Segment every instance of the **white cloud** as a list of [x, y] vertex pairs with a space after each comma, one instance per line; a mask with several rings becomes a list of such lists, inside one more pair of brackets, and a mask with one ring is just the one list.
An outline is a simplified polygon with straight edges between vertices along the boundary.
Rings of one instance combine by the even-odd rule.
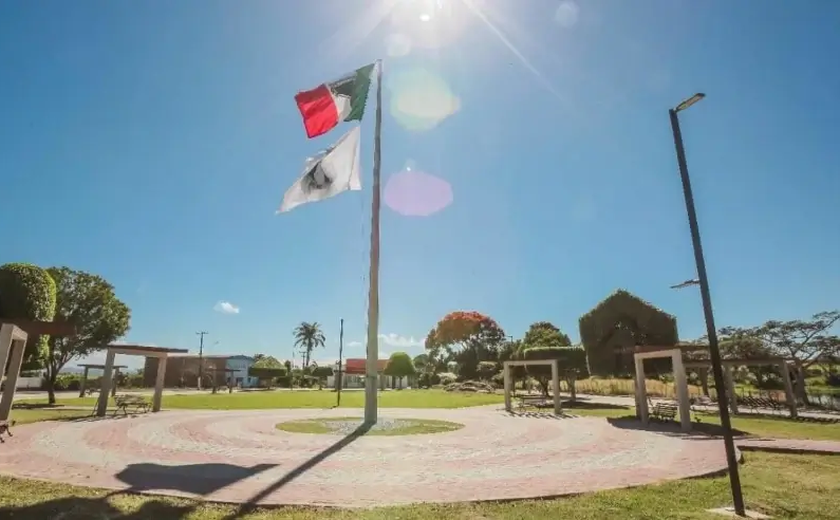
[[240, 312], [240, 308], [227, 301], [220, 301], [215, 304], [213, 309], [217, 312], [228, 314], [237, 314]]
[[416, 339], [412, 336], [408, 337], [393, 333], [381, 334], [379, 336], [380, 343], [395, 348], [404, 348], [423, 347], [425, 342], [424, 338]]
[[347, 345], [349, 347], [359, 347], [363, 345], [362, 342], [358, 341], [350, 341], [352, 342], [348, 342]]

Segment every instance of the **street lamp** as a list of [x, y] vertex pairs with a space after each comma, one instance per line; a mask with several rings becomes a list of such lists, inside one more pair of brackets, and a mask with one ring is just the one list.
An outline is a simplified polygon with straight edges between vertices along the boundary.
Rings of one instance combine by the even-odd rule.
[[674, 285], [669, 286], [672, 289], [680, 289], [694, 285], [699, 285], [699, 282], [700, 283], [698, 279], [690, 279]]
[[734, 509], [736, 516], [746, 516], [732, 432], [721, 360], [712, 307], [708, 280], [691, 186], [678, 117], [678, 112], [685, 110], [704, 98], [706, 94], [698, 93], [678, 104], [676, 108], [670, 109], [669, 113], [690, 228], [698, 277], [697, 282], [700, 288], [707, 331], [711, 361], [718, 398], [718, 404], [723, 432]]

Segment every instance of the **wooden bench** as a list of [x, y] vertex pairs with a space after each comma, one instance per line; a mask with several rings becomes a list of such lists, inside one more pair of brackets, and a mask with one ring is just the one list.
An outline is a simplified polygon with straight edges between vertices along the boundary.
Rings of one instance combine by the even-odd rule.
[[658, 402], [653, 407], [649, 414], [650, 418], [656, 419], [662, 421], [675, 421], [678, 411], [678, 407], [677, 403], [669, 402]]
[[139, 395], [123, 394], [115, 396], [115, 400], [116, 408], [114, 412], [114, 416], [121, 409], [127, 416], [129, 407], [133, 408], [135, 414], [140, 411], [148, 412], [151, 407], [150, 401], [144, 397]]
[[516, 396], [518, 400], [519, 406], [519, 410], [524, 410], [526, 407], [531, 406], [535, 408], [554, 408], [553, 400], [548, 397], [543, 395], [523, 394]]
[[3, 434], [7, 434], [10, 438], [13, 436], [10, 429], [14, 424], [14, 421], [2, 420], [4, 421], [0, 421], [0, 443], [5, 443], [5, 440], [3, 438]]
[[736, 402], [740, 405], [748, 407], [754, 413], [758, 412], [761, 409], [767, 409], [771, 410], [775, 413], [785, 409], [785, 404], [772, 397], [765, 397], [761, 396], [757, 397], [749, 396], [736, 396]]

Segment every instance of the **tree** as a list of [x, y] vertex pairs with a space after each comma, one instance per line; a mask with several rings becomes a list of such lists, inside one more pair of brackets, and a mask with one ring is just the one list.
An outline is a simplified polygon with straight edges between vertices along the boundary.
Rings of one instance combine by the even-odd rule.
[[410, 356], [404, 352], [394, 352], [390, 357], [383, 374], [390, 376], [399, 378], [408, 377], [414, 375], [416, 372], [415, 366]]
[[425, 372], [433, 367], [428, 354], [423, 353], [418, 355], [414, 357], [412, 361], [416, 371], [419, 372]]
[[316, 378], [319, 386], [319, 390], [323, 388], [327, 377], [334, 375], [334, 371], [332, 367], [328, 366], [319, 366], [313, 363], [313, 367], [311, 371], [312, 377]]
[[757, 340], [771, 353], [778, 356], [794, 359], [798, 367], [795, 385], [796, 398], [807, 405], [808, 401], [805, 384], [805, 375], [808, 369], [816, 363], [840, 354], [840, 336], [828, 333], [840, 320], [840, 310], [821, 312], [813, 315], [809, 320], [793, 320], [787, 321], [771, 320], [757, 327], [745, 328], [730, 327], [721, 331], [739, 337], [750, 337]]
[[300, 348], [301, 353], [304, 355], [304, 368], [308, 367], [310, 362], [312, 351], [316, 348], [325, 346], [325, 337], [318, 322], [307, 323], [303, 322], [296, 328], [293, 333], [295, 337], [295, 346]]
[[494, 361], [498, 359], [498, 351], [506, 336], [503, 330], [495, 320], [478, 312], [472, 311], [456, 311], [444, 316], [426, 338], [426, 348], [430, 358], [444, 365], [453, 361], [458, 364], [460, 376], [470, 379], [476, 378], [479, 361]]
[[571, 341], [568, 335], [565, 334], [558, 328], [551, 323], [546, 321], [542, 321], [531, 324], [523, 339], [526, 348], [547, 347], [556, 347], [571, 346]]
[[478, 363], [477, 372], [478, 375], [481, 380], [489, 381], [493, 376], [499, 373], [499, 367], [497, 363], [490, 361], [482, 361]]
[[[575, 347], [526, 347], [522, 356], [527, 360], [558, 360], [559, 377], [567, 382], [571, 396], [570, 400], [574, 402], [576, 398], [576, 389], [575, 382], [579, 378], [588, 376], [586, 352], [584, 349]], [[534, 376], [540, 384], [543, 394], [548, 395], [548, 383], [551, 377], [551, 367], [544, 365], [528, 366], [528, 373]]]
[[[0, 318], [19, 318], [38, 321], [50, 321], [54, 319], [56, 304], [56, 287], [55, 283], [46, 270], [32, 264], [20, 263], [11, 263], [0, 266]], [[35, 370], [41, 368], [48, 349], [48, 336], [29, 336], [25, 349], [22, 370]]]
[[282, 363], [272, 356], [262, 356], [259, 360], [254, 362], [248, 369], [248, 373], [249, 377], [254, 377], [258, 379], [260, 385], [267, 384], [267, 388], [271, 388], [273, 382], [276, 378], [280, 378], [287, 375], [286, 367]]
[[56, 284], [56, 318], [67, 322], [75, 327], [76, 335], [71, 337], [49, 337], [46, 361], [46, 386], [48, 394], [49, 404], [55, 404], [55, 382], [60, 370], [70, 361], [87, 355], [125, 335], [130, 327], [130, 309], [116, 297], [113, 286], [100, 276], [64, 267], [50, 267], [47, 271]]

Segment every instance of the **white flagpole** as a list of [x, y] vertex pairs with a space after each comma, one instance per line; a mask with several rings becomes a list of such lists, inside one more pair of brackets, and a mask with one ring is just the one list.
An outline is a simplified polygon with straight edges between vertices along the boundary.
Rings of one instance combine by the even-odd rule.
[[377, 60], [376, 64], [377, 80], [374, 143], [373, 178], [370, 260], [367, 342], [365, 405], [365, 424], [372, 425], [377, 422], [378, 414], [377, 406], [378, 368], [379, 282], [380, 245], [380, 196], [381, 139], [382, 101], [381, 97], [382, 87], [382, 60]]

